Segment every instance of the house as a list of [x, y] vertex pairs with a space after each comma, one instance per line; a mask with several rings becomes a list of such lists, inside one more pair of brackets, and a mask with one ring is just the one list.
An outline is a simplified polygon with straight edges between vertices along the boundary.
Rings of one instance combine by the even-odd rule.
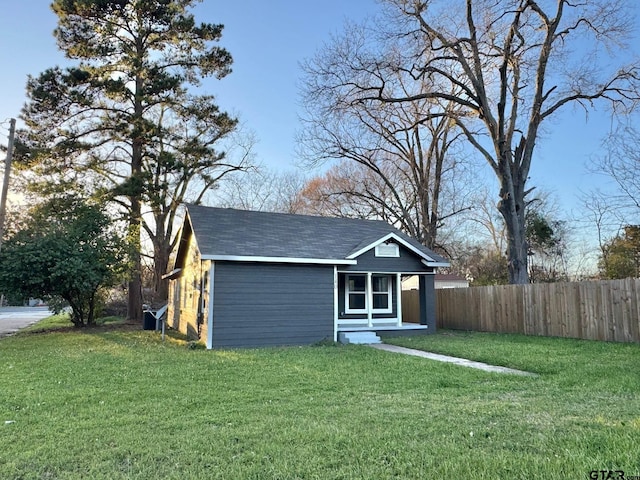
[[469, 288], [469, 281], [465, 278], [458, 275], [452, 274], [435, 274], [435, 289], [463, 288]]
[[[469, 282], [466, 278], [453, 274], [446, 274], [436, 273], [434, 279], [434, 285], [435, 289], [461, 288], [465, 288], [469, 287]], [[403, 290], [410, 290], [418, 288], [418, 277], [413, 276], [403, 280], [402, 285]]]
[[[207, 348], [310, 344], [326, 339], [348, 338], [359, 332], [374, 332], [378, 335], [393, 334], [431, 333], [435, 331], [434, 274], [437, 267], [448, 266], [447, 261], [385, 222], [377, 221], [237, 210], [188, 205], [177, 250], [174, 270], [165, 276], [170, 279], [167, 325], [205, 342]], [[401, 284], [403, 276], [418, 275], [420, 291], [420, 324], [402, 324]]]

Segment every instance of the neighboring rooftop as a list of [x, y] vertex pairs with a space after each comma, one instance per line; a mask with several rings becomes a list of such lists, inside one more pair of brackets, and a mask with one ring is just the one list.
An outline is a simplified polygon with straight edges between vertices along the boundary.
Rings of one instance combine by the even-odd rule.
[[435, 276], [435, 280], [444, 281], [450, 281], [469, 282], [466, 278], [459, 275], [453, 274], [447, 274], [437, 273]]
[[390, 234], [392, 234], [409, 245], [428, 261], [437, 264], [449, 262], [410, 237], [383, 221], [327, 217], [254, 211], [187, 205], [187, 214], [197, 239], [199, 249], [203, 257], [222, 256], [243, 256], [312, 259], [345, 259], [350, 255]]

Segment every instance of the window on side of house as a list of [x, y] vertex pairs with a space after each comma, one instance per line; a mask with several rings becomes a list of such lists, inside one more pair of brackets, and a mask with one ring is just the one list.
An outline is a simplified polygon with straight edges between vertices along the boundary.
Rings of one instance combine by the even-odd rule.
[[[345, 313], [351, 314], [358, 313], [368, 313], [367, 275], [363, 274], [357, 275], [347, 275], [345, 282]], [[392, 313], [392, 284], [390, 275], [372, 275], [371, 283], [372, 289], [372, 313]]]

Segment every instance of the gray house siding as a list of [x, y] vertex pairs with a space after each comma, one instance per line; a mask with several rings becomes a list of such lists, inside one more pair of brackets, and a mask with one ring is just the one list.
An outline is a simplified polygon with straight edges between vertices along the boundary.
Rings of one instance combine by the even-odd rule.
[[422, 272], [428, 269], [424, 264], [422, 264], [420, 258], [414, 253], [400, 245], [399, 252], [400, 256], [396, 258], [392, 257], [375, 257], [375, 248], [372, 248], [356, 258], [357, 265], [340, 266], [340, 270], [345, 270], [363, 272], [370, 271], [379, 273], [390, 272], [388, 273], [405, 272]]
[[328, 338], [332, 339], [334, 330], [333, 305], [334, 266], [322, 266], [229, 262], [215, 262], [214, 271], [215, 279], [213, 307], [213, 347], [245, 347], [310, 344]]
[[420, 323], [428, 326], [430, 331], [435, 334], [436, 330], [436, 306], [434, 280], [434, 275], [421, 275], [419, 279], [419, 287], [420, 291], [419, 295], [420, 309]]

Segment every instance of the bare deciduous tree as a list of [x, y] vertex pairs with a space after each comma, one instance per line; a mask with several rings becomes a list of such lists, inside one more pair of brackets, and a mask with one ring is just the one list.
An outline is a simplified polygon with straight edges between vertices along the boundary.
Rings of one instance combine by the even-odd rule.
[[[437, 115], [448, 114], [470, 143], [487, 161], [500, 183], [500, 199], [498, 207], [506, 225], [510, 283], [528, 282], [525, 225], [526, 198], [532, 188], [527, 184], [534, 150], [542, 124], [564, 107], [575, 105], [588, 111], [596, 100], [605, 101], [616, 110], [626, 110], [639, 100], [640, 64], [637, 60], [628, 63], [626, 44], [632, 21], [631, 2], [600, 0], [586, 2], [519, 0], [456, 0], [450, 1], [386, 0], [386, 28], [398, 51], [404, 52], [391, 60], [382, 54], [375, 61], [363, 62], [357, 79], [341, 85], [351, 92], [351, 101], [367, 104], [375, 100], [385, 105], [428, 103], [422, 111], [422, 119], [427, 121]], [[425, 83], [421, 91], [399, 91], [394, 80], [399, 74]], [[452, 106], [444, 110], [431, 110], [433, 102]], [[338, 62], [337, 69], [345, 67]]]
[[343, 161], [333, 166], [322, 175], [311, 178], [304, 186], [298, 194], [299, 202], [303, 212], [316, 215], [367, 219], [368, 218], [378, 218], [390, 221], [385, 215], [385, 210], [381, 206], [389, 194], [385, 189], [385, 185], [368, 168], [356, 163]]
[[231, 176], [221, 186], [216, 195], [216, 204], [225, 208], [230, 208], [287, 213], [305, 213], [299, 198], [299, 193], [304, 187], [306, 180], [302, 173], [295, 171], [280, 172], [262, 167], [257, 167], [251, 171]]
[[593, 171], [605, 175], [615, 182], [616, 192], [608, 196], [609, 203], [615, 205], [619, 209], [623, 209], [635, 215], [640, 211], [640, 131], [631, 124], [621, 126], [607, 137], [604, 143], [604, 150], [608, 153], [594, 160], [591, 166]]
[[[336, 194], [346, 200], [360, 202], [357, 211], [362, 211], [363, 202], [367, 203], [373, 215], [396, 224], [430, 248], [437, 247], [437, 230], [445, 219], [465, 209], [466, 205], [459, 205], [460, 197], [449, 197], [443, 205], [443, 192], [455, 188], [453, 181], [459, 169], [462, 156], [458, 148], [462, 134], [448, 118], [454, 114], [444, 112], [457, 108], [452, 102], [427, 99], [410, 103], [380, 103], [377, 99], [363, 100], [368, 93], [366, 86], [377, 80], [384, 81], [387, 89], [400, 96], [424, 90], [428, 81], [415, 78], [406, 72], [390, 70], [387, 65], [398, 64], [403, 55], [395, 49], [369, 50], [367, 39], [370, 32], [366, 26], [358, 27], [350, 25], [346, 33], [304, 65], [305, 77], [302, 96], [306, 110], [300, 135], [301, 155], [310, 163], [315, 164], [336, 159], [355, 163], [354, 171], [363, 182], [349, 182], [345, 176]], [[325, 178], [325, 189], [351, 168], [342, 165]], [[424, 112], [437, 110], [437, 114], [425, 118]], [[386, 61], [378, 62], [378, 55], [385, 55]]]
[[[376, 172], [360, 163], [345, 160], [334, 165], [322, 175], [313, 178], [308, 181], [298, 196], [301, 212], [319, 215], [369, 219], [374, 218], [383, 220], [401, 229], [431, 248], [448, 255], [447, 241], [440, 241], [440, 235], [436, 236], [445, 225], [449, 218], [459, 213], [461, 209], [457, 210], [449, 216], [443, 215], [433, 219], [431, 224], [423, 226], [419, 204], [416, 200], [415, 185], [406, 181], [406, 177], [394, 162], [379, 162], [378, 166], [382, 174]], [[444, 184], [445, 191], [440, 197], [448, 200], [455, 197]], [[447, 207], [450, 209], [459, 202], [452, 201]]]

